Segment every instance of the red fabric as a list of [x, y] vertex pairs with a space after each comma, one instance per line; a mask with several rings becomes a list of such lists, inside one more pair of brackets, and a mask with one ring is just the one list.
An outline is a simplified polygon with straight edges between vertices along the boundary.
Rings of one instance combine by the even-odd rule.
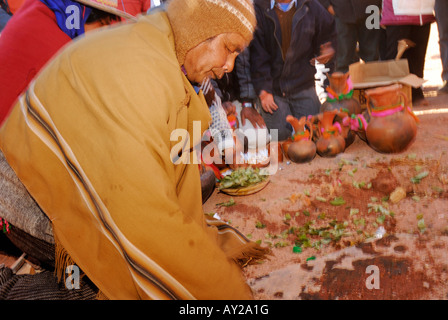
[[15, 14], [22, 5], [24, 2], [24, 0], [8, 0], [8, 5], [12, 13]]
[[146, 11], [150, 8], [151, 4], [151, 0], [118, 0], [118, 9], [119, 9], [135, 16], [142, 13], [146, 13]]
[[383, 3], [382, 12], [381, 25], [387, 26], [388, 25], [423, 25], [429, 23], [435, 22], [435, 15], [417, 15], [413, 16], [407, 15], [395, 15], [393, 7], [392, 0], [384, 0]]
[[2, 123], [16, 100], [25, 89], [34, 77], [49, 60], [67, 43], [72, 40], [58, 27], [54, 13], [39, 0], [25, 0], [24, 4], [18, 12], [11, 18], [1, 34], [0, 39], [0, 123]]

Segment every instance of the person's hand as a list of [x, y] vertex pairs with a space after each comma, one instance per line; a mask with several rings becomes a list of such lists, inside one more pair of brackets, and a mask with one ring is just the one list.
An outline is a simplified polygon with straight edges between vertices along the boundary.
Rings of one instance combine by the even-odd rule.
[[242, 154], [244, 153], [244, 146], [242, 142], [235, 136], [233, 137], [234, 141], [234, 145], [224, 150], [223, 149], [224, 160], [227, 165], [233, 170], [238, 168], [244, 166], [244, 159]]
[[227, 101], [222, 103], [222, 107], [223, 107], [225, 111], [227, 116], [232, 115], [232, 114], [236, 116], [236, 106], [232, 103], [229, 101]]
[[258, 128], [256, 127], [262, 128], [266, 127], [265, 121], [264, 120], [260, 114], [254, 108], [250, 107], [243, 107], [241, 111], [241, 121], [243, 126], [245, 125], [246, 119], [250, 121], [254, 128]]
[[263, 110], [266, 112], [271, 114], [278, 109], [278, 107], [275, 102], [274, 99], [273, 95], [269, 93], [264, 90], [262, 90], [259, 96]]
[[327, 9], [328, 11], [331, 15], [335, 16], [335, 13], [333, 5], [329, 5], [329, 7]]
[[331, 44], [331, 42], [327, 42], [320, 46], [320, 56], [317, 57], [312, 59], [310, 62], [313, 65], [315, 65], [316, 61], [317, 61], [322, 64], [325, 64], [329, 62], [334, 57], [335, 53], [335, 51]]

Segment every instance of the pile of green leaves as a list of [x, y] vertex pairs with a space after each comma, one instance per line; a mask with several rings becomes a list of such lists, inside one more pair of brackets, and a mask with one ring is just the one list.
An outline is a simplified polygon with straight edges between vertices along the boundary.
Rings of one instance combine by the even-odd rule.
[[[341, 238], [345, 236], [349, 236], [351, 234], [346, 232], [347, 222], [340, 222], [335, 220], [331, 220], [328, 224], [321, 227], [313, 227], [314, 221], [308, 221], [302, 226], [298, 228], [289, 228], [288, 233], [292, 233], [296, 235], [295, 245], [303, 248], [312, 247], [320, 249], [321, 245], [332, 243], [337, 243]], [[317, 237], [317, 242], [312, 240]]]
[[266, 180], [268, 176], [266, 175], [260, 174], [260, 168], [246, 167], [248, 168], [239, 168], [235, 170], [230, 174], [223, 177], [219, 182], [219, 189], [240, 188], [250, 186], [262, 182]]

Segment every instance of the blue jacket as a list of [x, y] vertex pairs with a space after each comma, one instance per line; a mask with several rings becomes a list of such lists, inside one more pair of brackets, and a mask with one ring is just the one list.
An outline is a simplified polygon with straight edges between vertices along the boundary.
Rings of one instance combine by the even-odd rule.
[[[254, 34], [254, 38], [249, 47], [252, 83], [257, 94], [264, 90], [275, 95], [287, 97], [302, 90], [315, 86], [315, 76], [316, 70], [314, 66], [309, 63], [311, 59], [320, 55], [320, 45], [331, 41], [333, 46], [337, 50], [337, 35], [333, 16], [315, 0], [297, 0], [297, 7], [293, 19], [293, 31], [289, 48], [284, 59], [282, 54], [281, 43], [281, 31], [279, 21], [274, 9], [271, 9], [271, 0], [254, 0], [257, 22], [257, 28]], [[332, 65], [326, 66], [332, 69]]]

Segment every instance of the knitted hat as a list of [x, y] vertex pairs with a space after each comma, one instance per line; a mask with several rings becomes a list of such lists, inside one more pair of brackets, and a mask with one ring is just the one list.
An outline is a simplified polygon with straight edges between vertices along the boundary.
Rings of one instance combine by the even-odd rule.
[[167, 14], [173, 30], [175, 40], [177, 56], [180, 64], [184, 63], [185, 57], [188, 51], [204, 41], [208, 39], [223, 33], [238, 33], [249, 43], [252, 39], [256, 24], [256, 20], [252, 0], [169, 0], [166, 7]]

